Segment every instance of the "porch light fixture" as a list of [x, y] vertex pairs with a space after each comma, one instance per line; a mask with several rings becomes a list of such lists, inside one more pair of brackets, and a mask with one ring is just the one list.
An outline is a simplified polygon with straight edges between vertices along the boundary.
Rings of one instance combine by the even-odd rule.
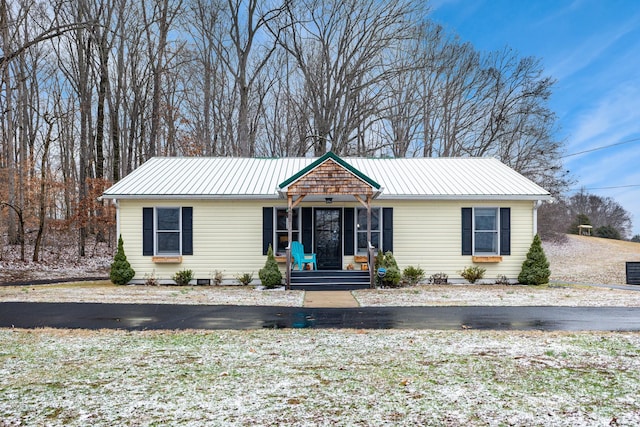
[[325, 198], [326, 205], [327, 204], [332, 204], [333, 200], [331, 197], [329, 197]]

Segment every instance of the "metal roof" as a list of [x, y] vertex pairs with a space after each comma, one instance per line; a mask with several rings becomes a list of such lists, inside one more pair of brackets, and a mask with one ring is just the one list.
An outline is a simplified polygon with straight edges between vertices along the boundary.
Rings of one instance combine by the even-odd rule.
[[[105, 191], [102, 198], [125, 199], [175, 198], [226, 199], [267, 199], [279, 197], [278, 186], [312, 164], [317, 158], [240, 158], [218, 157], [155, 157], [146, 162], [120, 181]], [[379, 199], [420, 199], [547, 200], [551, 198], [549, 192], [494, 158], [345, 158], [341, 159], [366, 176], [372, 179], [382, 187]]]

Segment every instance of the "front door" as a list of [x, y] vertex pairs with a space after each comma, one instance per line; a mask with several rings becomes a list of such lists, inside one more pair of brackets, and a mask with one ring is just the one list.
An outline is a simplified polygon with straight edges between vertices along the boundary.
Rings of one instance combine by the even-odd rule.
[[314, 222], [315, 226], [315, 252], [317, 256], [318, 269], [331, 270], [338, 270], [342, 269], [342, 248], [341, 209], [329, 208], [318, 208], [314, 210], [315, 214]]

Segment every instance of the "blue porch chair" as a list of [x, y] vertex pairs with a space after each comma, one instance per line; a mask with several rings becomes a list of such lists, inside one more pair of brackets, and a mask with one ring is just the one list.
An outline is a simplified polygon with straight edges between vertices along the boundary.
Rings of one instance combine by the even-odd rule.
[[293, 241], [291, 244], [291, 254], [293, 261], [293, 265], [297, 264], [300, 271], [302, 271], [305, 264], [312, 264], [313, 269], [317, 270], [316, 253], [304, 254], [304, 247], [301, 243], [297, 241]]

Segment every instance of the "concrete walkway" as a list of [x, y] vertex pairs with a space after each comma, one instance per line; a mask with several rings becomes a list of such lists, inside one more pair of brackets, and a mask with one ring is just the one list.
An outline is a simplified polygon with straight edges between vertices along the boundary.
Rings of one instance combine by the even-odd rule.
[[359, 304], [350, 291], [306, 291], [304, 297], [303, 307], [312, 308], [352, 308], [359, 307]]

